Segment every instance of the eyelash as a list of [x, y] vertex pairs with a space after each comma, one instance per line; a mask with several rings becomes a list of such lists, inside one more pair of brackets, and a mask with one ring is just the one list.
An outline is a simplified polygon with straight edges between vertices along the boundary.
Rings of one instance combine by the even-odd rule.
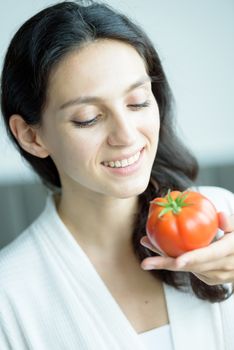
[[[91, 120], [83, 122], [73, 121], [72, 122], [75, 126], [80, 128], [90, 126], [95, 124], [101, 115], [97, 115], [96, 117]], [[150, 105], [150, 101], [148, 100], [143, 103], [139, 104], [135, 104], [127, 105], [133, 108], [137, 111], [143, 108], [149, 107]]]

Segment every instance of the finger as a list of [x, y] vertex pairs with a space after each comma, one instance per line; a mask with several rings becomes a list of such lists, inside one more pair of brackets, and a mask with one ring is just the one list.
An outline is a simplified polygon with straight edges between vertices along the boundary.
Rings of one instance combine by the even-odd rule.
[[210, 286], [220, 284], [218, 283], [216, 282], [218, 281], [213, 281], [215, 280], [211, 278], [202, 274], [197, 273], [193, 273], [195, 276], [203, 282]]
[[156, 256], [158, 257], [153, 257], [147, 258], [142, 261], [141, 266], [144, 270], [161, 269], [165, 269], [173, 271], [176, 271], [181, 270], [180, 266], [178, 266], [176, 258], [168, 257]]
[[156, 248], [156, 247], [152, 245], [147, 236], [145, 236], [141, 238], [140, 243], [145, 247], [160, 255], [164, 256], [167, 254], [164, 254], [161, 250]]
[[191, 251], [188, 252], [181, 255], [177, 258], [179, 264], [181, 265], [184, 263], [188, 268], [200, 264], [214, 261], [222, 258], [226, 256], [231, 255], [234, 253], [234, 232], [227, 235], [226, 235], [219, 239], [219, 240], [212, 243], [209, 246]]
[[141, 267], [146, 270], [159, 269], [165, 269], [173, 271], [179, 271], [190, 272], [196, 274], [200, 274], [205, 276], [219, 273], [223, 274], [229, 272], [234, 276], [234, 256], [229, 257], [221, 259], [220, 261], [212, 262], [205, 264], [201, 264], [192, 267], [188, 266], [183, 266], [179, 264], [177, 259], [168, 257], [152, 257], [144, 259], [141, 264]]
[[205, 274], [197, 273], [193, 273], [195, 276], [207, 284], [212, 286], [213, 285], [218, 285], [228, 283], [233, 283], [233, 273], [224, 271], [213, 271]]
[[232, 272], [232, 273], [234, 277], [234, 255], [230, 255], [230, 256], [225, 257], [218, 260], [213, 261], [206, 263], [194, 265], [191, 266], [187, 265], [183, 268], [183, 271], [188, 271], [194, 273], [206, 273], [214, 271], [221, 271], [228, 272], [228, 271]]
[[234, 214], [230, 216], [223, 212], [219, 212], [218, 215], [219, 223], [219, 227], [226, 233], [228, 233], [234, 231]]

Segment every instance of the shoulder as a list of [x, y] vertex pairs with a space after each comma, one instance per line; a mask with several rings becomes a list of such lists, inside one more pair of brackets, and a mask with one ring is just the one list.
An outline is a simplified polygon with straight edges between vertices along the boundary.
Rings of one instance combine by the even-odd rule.
[[219, 211], [224, 211], [229, 214], [233, 214], [234, 212], [234, 194], [230, 191], [224, 188], [213, 186], [195, 186], [190, 189], [199, 192], [210, 200], [215, 206], [218, 212]]
[[15, 239], [10, 243], [6, 246], [0, 250], [0, 280], [1, 290], [9, 291], [27, 285], [34, 275], [40, 260], [40, 247], [38, 238], [41, 230], [40, 226], [40, 215], [34, 222]]

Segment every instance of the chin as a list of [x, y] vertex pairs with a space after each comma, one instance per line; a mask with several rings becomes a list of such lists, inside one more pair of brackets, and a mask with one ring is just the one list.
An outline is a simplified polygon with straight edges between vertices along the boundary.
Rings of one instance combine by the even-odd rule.
[[127, 188], [118, 189], [116, 195], [115, 193], [115, 197], [122, 198], [122, 199], [127, 198], [135, 197], [141, 194], [147, 189], [149, 182], [148, 180], [148, 182], [143, 184], [139, 184], [138, 186], [130, 186]]

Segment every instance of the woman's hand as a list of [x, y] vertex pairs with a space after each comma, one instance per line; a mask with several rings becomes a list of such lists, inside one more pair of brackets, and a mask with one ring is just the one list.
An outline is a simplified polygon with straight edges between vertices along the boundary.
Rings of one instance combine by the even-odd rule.
[[224, 235], [216, 241], [210, 244], [209, 246], [191, 251], [183, 254], [176, 258], [169, 257], [164, 255], [154, 247], [150, 243], [147, 236], [142, 237], [141, 244], [153, 251], [160, 254], [161, 256], [147, 258], [142, 261], [141, 266], [144, 270], [159, 269], [165, 269], [173, 271], [186, 271], [191, 272], [208, 285], [215, 285], [234, 282], [234, 215], [228, 216], [223, 212], [218, 212], [219, 224], [219, 228], [224, 231]]

